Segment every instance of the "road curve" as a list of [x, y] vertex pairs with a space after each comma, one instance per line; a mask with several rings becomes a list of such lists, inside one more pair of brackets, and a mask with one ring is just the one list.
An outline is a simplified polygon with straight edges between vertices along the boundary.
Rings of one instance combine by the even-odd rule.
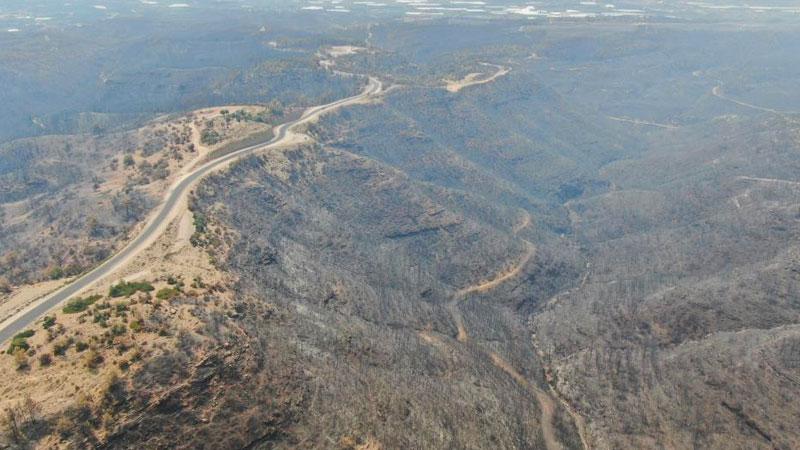
[[94, 269], [67, 285], [35, 302], [0, 325], [0, 344], [4, 343], [13, 336], [29, 326], [41, 316], [67, 299], [77, 294], [109, 275], [129, 262], [131, 258], [147, 248], [163, 231], [179, 210], [180, 206], [193, 185], [200, 179], [211, 172], [258, 150], [263, 150], [281, 144], [291, 129], [299, 125], [313, 120], [325, 113], [346, 105], [357, 102], [381, 91], [383, 84], [378, 80], [369, 76], [369, 81], [365, 89], [360, 94], [324, 105], [308, 108], [298, 119], [279, 125], [276, 129], [274, 137], [266, 143], [256, 144], [216, 158], [198, 167], [181, 178], [171, 187], [157, 212], [150, 218], [141, 232], [119, 252]]
[[725, 95], [722, 91], [722, 86], [721, 84], [712, 88], [711, 94], [716, 97], [721, 99], [738, 105], [744, 107], [759, 111], [767, 112], [779, 115], [789, 115], [800, 114], [798, 111], [780, 110], [769, 108], [745, 102]]

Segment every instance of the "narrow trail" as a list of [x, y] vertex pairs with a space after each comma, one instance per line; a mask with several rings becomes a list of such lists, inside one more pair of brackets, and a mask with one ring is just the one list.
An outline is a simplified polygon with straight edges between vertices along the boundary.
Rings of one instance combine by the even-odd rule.
[[448, 311], [450, 312], [452, 318], [456, 325], [457, 329], [457, 334], [456, 339], [460, 342], [464, 343], [468, 342], [469, 338], [466, 328], [464, 324], [463, 317], [459, 309], [456, 301], [452, 301], [447, 304]]
[[760, 182], [786, 185], [793, 186], [800, 186], [800, 182], [796, 181], [781, 179], [768, 178], [764, 178], [745, 176], [738, 176], [737, 179]]
[[587, 261], [579, 286], [570, 288], [560, 292], [551, 297], [545, 305], [545, 308], [548, 308], [555, 304], [564, 296], [584, 287], [588, 281], [591, 274], [591, 263]]
[[[552, 397], [557, 399], [572, 418], [577, 428], [584, 449], [591, 448], [589, 441], [589, 431], [584, 417], [574, 409], [570, 403], [558, 390], [556, 384], [556, 378], [548, 361], [549, 359], [542, 349], [535, 334], [534, 334], [531, 342], [544, 367], [545, 375], [545, 379]], [[545, 308], [550, 308], [554, 305], [564, 296], [583, 288], [586, 284], [591, 274], [591, 263], [587, 262], [579, 285], [558, 293], [551, 297], [545, 305]]]
[[519, 223], [514, 226], [512, 230], [514, 235], [516, 235], [521, 231], [531, 225], [531, 218], [530, 214], [526, 211], [525, 211], [522, 219]]
[[485, 78], [479, 78], [484, 73], [470, 73], [460, 80], [453, 80], [447, 79], [443, 80], [446, 84], [445, 89], [449, 92], [456, 93], [463, 89], [471, 86], [489, 83], [509, 73], [511, 69], [503, 66], [486, 63], [479, 63], [484, 66], [493, 67], [498, 70], [493, 74]]
[[[508, 375], [519, 385], [532, 394], [540, 406], [542, 415], [541, 420], [542, 434], [548, 450], [562, 450], [563, 446], [558, 439], [554, 424], [557, 405], [555, 399], [564, 405], [565, 410], [572, 416], [579, 431], [581, 441], [585, 449], [589, 448], [584, 436], [585, 424], [582, 417], [557, 395], [548, 381], [551, 393], [545, 391], [532, 384], [519, 372], [496, 352], [490, 351], [485, 353], [489, 358], [494, 366], [500, 369]], [[461, 312], [458, 307], [459, 302], [471, 293], [486, 292], [519, 275], [527, 263], [534, 257], [536, 248], [533, 244], [526, 239], [522, 239], [525, 245], [526, 249], [522, 256], [512, 267], [497, 274], [488, 281], [475, 284], [461, 289], [455, 293], [452, 300], [447, 304], [447, 308], [457, 328], [457, 341], [465, 344], [469, 342], [469, 335]], [[531, 224], [531, 215], [526, 211], [522, 219], [512, 229], [513, 234], [517, 235]], [[436, 342], [429, 335], [420, 333], [421, 338], [432, 345]]]
[[559, 441], [553, 425], [554, 421], [556, 407], [553, 400], [549, 394], [543, 391], [531, 383], [510, 364], [495, 352], [490, 352], [489, 355], [494, 365], [508, 374], [519, 385], [534, 395], [540, 405], [542, 413], [542, 418], [541, 423], [543, 436], [548, 450], [561, 450], [564, 448]]
[[716, 85], [718, 86], [713, 87], [711, 93], [716, 97], [721, 99], [738, 105], [744, 107], [755, 110], [772, 113], [780, 115], [791, 114], [796, 114], [800, 113], [800, 112], [796, 111], [783, 111], [756, 105], [735, 99], [723, 94], [721, 85]]
[[525, 265], [531, 260], [535, 253], [536, 247], [527, 240], [523, 240], [526, 248], [522, 256], [517, 263], [507, 269], [496, 274], [492, 279], [465, 287], [456, 292], [456, 297], [460, 298], [473, 293], [485, 292], [495, 288], [520, 274]]
[[584, 449], [590, 449], [588, 428], [584, 417], [574, 409], [567, 399], [556, 389], [556, 379], [549, 365], [545, 363], [547, 359], [534, 335], [532, 343], [536, 352], [543, 364], [545, 372], [545, 377], [550, 393], [550, 397], [557, 399], [563, 407], [572, 418], [578, 431], [581, 442]]
[[613, 116], [606, 116], [611, 120], [639, 125], [651, 126], [666, 129], [678, 129], [679, 127], [675, 125], [658, 123], [649, 121], [642, 120], [623, 117]]
[[[526, 246], [526, 250], [522, 257], [515, 265], [508, 269], [497, 274], [490, 280], [465, 287], [456, 292], [452, 299], [447, 305], [449, 311], [457, 327], [457, 340], [460, 342], [468, 342], [468, 336], [462, 315], [458, 307], [458, 303], [466, 296], [472, 293], [479, 292], [484, 292], [496, 287], [519, 274], [525, 266], [535, 254], [535, 246], [527, 240], [523, 240]], [[531, 215], [525, 210], [523, 217], [512, 229], [512, 234], [516, 236], [524, 229], [531, 225]]]
[[447, 347], [447, 344], [443, 341], [437, 336], [428, 330], [422, 330], [417, 333], [419, 337], [429, 344], [436, 347], [442, 349]]

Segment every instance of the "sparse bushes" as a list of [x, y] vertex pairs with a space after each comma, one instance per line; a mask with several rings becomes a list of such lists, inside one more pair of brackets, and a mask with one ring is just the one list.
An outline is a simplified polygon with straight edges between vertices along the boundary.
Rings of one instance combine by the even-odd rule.
[[125, 404], [127, 396], [126, 384], [116, 371], [113, 370], [106, 375], [100, 390], [99, 407], [103, 410], [108, 412], [115, 411]]
[[29, 396], [16, 405], [5, 409], [0, 417], [0, 426], [3, 432], [10, 440], [12, 444], [12, 448], [27, 448], [27, 441], [31, 438], [30, 434], [36, 423], [41, 410], [40, 405]]
[[113, 196], [111, 200], [115, 212], [123, 217], [126, 222], [141, 220], [152, 205], [152, 199], [141, 191], [130, 187], [127, 187]]
[[114, 306], [114, 310], [116, 315], [118, 316], [122, 316], [126, 314], [129, 310], [129, 307], [127, 303], [123, 302], [122, 302], [115, 305]]
[[64, 314], [73, 314], [82, 312], [97, 301], [103, 297], [100, 295], [93, 295], [88, 297], [84, 298], [79, 297], [74, 299], [69, 300], [66, 305], [62, 310]]
[[104, 360], [103, 356], [94, 349], [90, 349], [85, 353], [83, 360], [85, 367], [91, 369], [96, 369], [102, 364]]
[[66, 328], [61, 324], [55, 324], [55, 325], [46, 329], [47, 334], [46, 339], [48, 343], [53, 341], [57, 336], [64, 334]]
[[208, 128], [204, 128], [201, 133], [201, 142], [206, 145], [213, 145], [219, 143], [222, 139], [221, 135], [212, 129]]
[[99, 325], [104, 328], [108, 326], [107, 322], [110, 318], [110, 311], [101, 311], [98, 307], [94, 312], [93, 322]]
[[260, 111], [255, 114], [241, 109], [235, 111], [231, 113], [221, 111], [227, 122], [234, 120], [237, 122], [246, 121], [256, 122], [272, 124], [284, 116], [284, 106], [279, 100], [274, 100], [265, 106], [264, 110]]
[[73, 342], [73, 338], [66, 338], [68, 339], [63, 339], [53, 344], [53, 353], [58, 356], [64, 356], [69, 348]]
[[149, 292], [154, 290], [152, 284], [145, 282], [127, 282], [123, 281], [116, 285], [112, 285], [109, 291], [109, 297], [127, 297], [137, 292]]
[[15, 366], [17, 370], [25, 370], [28, 366], [28, 357], [23, 349], [19, 348], [13, 352]]
[[168, 160], [162, 158], [154, 164], [150, 164], [147, 160], [141, 162], [139, 166], [139, 172], [148, 181], [141, 184], [148, 184], [150, 179], [161, 180], [169, 176]]
[[82, 272], [82, 268], [76, 264], [70, 264], [65, 267], [57, 266], [50, 269], [48, 276], [51, 280], [55, 280], [80, 274]]
[[68, 438], [72, 434], [74, 425], [72, 421], [66, 416], [63, 415], [58, 417], [55, 424], [55, 430], [62, 439]]
[[202, 280], [203, 279], [199, 276], [195, 276], [193, 280], [191, 287], [196, 289], [205, 288], [206, 286]]
[[79, 394], [77, 401], [71, 406], [66, 409], [59, 417], [55, 424], [54, 429], [63, 440], [72, 436], [87, 438], [91, 436], [91, 428], [97, 425], [95, 418], [93, 416], [93, 411], [92, 398], [86, 394]]

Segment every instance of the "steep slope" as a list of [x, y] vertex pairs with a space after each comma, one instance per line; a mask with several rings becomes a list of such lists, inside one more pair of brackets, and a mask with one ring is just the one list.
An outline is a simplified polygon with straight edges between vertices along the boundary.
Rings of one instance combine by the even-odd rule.
[[[212, 179], [198, 191], [194, 212], [218, 219], [224, 232], [225, 269], [240, 276], [236, 289], [239, 296], [277, 303], [282, 320], [273, 327], [253, 327], [252, 333], [275, 336], [266, 343], [277, 352], [295, 354], [295, 363], [307, 375], [304, 413], [285, 442], [313, 447], [329, 442], [376, 442], [386, 447], [523, 447], [545, 441], [541, 426], [528, 426], [558, 414], [564, 437], [576, 436], [570, 417], [551, 403], [542, 406], [528, 384], [544, 386], [536, 355], [524, 338], [524, 325], [511, 314], [502, 291], [489, 298], [474, 298], [462, 308], [471, 339], [462, 343], [447, 302], [460, 288], [501, 270], [508, 264], [507, 255], [526, 253], [526, 246], [510, 228], [497, 228], [451, 206], [447, 190], [417, 185], [401, 172], [340, 151], [308, 148], [242, 163], [226, 176]], [[513, 376], [491, 356], [500, 354], [517, 367]], [[482, 203], [481, 207], [498, 215], [518, 213]], [[416, 430], [408, 434], [397, 434], [397, 427]], [[528, 272], [541, 263], [529, 262], [524, 269]], [[576, 441], [564, 440], [564, 447], [574, 446]], [[552, 410], [543, 416], [541, 408]]]
[[[663, 445], [676, 448], [795, 448], [800, 440], [792, 425], [800, 415], [797, 405], [799, 373], [797, 363], [800, 273], [797, 188], [792, 177], [800, 143], [796, 121], [766, 116], [754, 120], [721, 121], [708, 135], [725, 135], [727, 141], [670, 153], [654, 150], [644, 158], [608, 168], [606, 174], [618, 190], [571, 203], [579, 236], [590, 255], [585, 282], [554, 299], [542, 313], [531, 317], [538, 345], [547, 353], [557, 387], [592, 420], [595, 434], [606, 448]], [[661, 166], [658, 176], [644, 177], [645, 167]]]

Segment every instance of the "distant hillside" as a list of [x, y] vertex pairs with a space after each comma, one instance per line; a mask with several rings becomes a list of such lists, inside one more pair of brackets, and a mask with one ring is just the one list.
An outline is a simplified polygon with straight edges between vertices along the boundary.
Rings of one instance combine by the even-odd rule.
[[[49, 134], [82, 133], [100, 134], [139, 124], [157, 114], [186, 111], [208, 106], [279, 101], [308, 105], [341, 97], [354, 90], [353, 80], [337, 76], [318, 67], [314, 54], [322, 41], [318, 33], [292, 31], [297, 24], [287, 20], [280, 24], [281, 32], [271, 25], [261, 33], [260, 28], [276, 18], [243, 17], [226, 13], [218, 19], [204, 15], [192, 15], [183, 21], [175, 22], [165, 18], [147, 21], [133, 18], [98, 22], [84, 27], [47, 28], [22, 38], [6, 33], [0, 36], [0, 83], [4, 88], [0, 95], [4, 107], [0, 115], [0, 142], [14, 138]], [[231, 27], [229, 20], [236, 20], [239, 26]]]

